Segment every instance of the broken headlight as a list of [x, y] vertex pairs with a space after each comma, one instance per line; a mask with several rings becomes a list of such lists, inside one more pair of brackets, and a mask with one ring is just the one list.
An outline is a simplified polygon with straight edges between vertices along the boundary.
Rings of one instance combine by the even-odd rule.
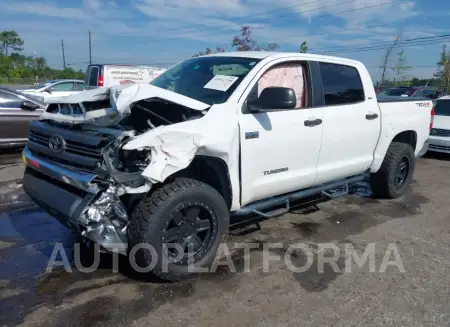
[[117, 169], [130, 173], [143, 171], [150, 163], [150, 151], [128, 150], [124, 150], [120, 149], [118, 154], [117, 163]]

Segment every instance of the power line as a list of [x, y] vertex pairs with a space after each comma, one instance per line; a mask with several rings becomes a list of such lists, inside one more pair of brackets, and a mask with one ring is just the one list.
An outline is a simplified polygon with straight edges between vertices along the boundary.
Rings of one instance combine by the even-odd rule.
[[[317, 49], [313, 52], [319, 54], [344, 53], [343, 52], [347, 53], [365, 51], [372, 51], [381, 50], [386, 48], [392, 46], [392, 41], [387, 41], [379, 43], [371, 43], [359, 48], [354, 46], [337, 48], [321, 48], [329, 51], [317, 51], [322, 49]], [[394, 47], [402, 47], [424, 45], [430, 45], [439, 44], [445, 42], [450, 42], [450, 34], [445, 34], [441, 35], [427, 37], [421, 37], [406, 39], [400, 42]], [[141, 65], [172, 65], [177, 62], [156, 62], [158, 63], [146, 64]], [[91, 63], [92, 61], [87, 62], [71, 63], [65, 65], [67, 66], [72, 66]]]
[[[334, 16], [340, 14], [342, 14], [359, 11], [391, 4], [404, 2], [409, 0], [393, 0], [395, 1], [390, 1], [379, 4], [361, 7], [334, 13], [320, 15], [315, 17], [315, 19], [320, 18]], [[340, 6], [349, 3], [355, 2], [360, 0], [351, 0], [328, 6], [324, 6], [317, 8], [301, 12], [301, 13], [317, 11], [327, 8], [335, 6]], [[170, 37], [152, 38], [152, 41], [162, 41], [184, 39], [187, 37], [185, 36], [181, 36], [177, 37]], [[278, 26], [283, 24], [287, 24], [299, 22], [298, 17], [294, 20], [286, 21], [276, 23], [272, 23], [266, 24], [269, 26]], [[223, 35], [231, 33], [228, 30], [227, 32], [211, 33], [196, 35], [197, 38], [209, 36]], [[142, 35], [116, 34], [116, 36], [129, 37], [142, 37]], [[231, 26], [235, 27], [235, 24], [232, 25], [224, 26], [217, 28], [210, 28], [207, 30], [219, 30]], [[275, 18], [283, 17], [288, 15], [292, 15], [292, 13], [288, 14], [275, 16], [265, 19], [266, 20], [271, 20]], [[189, 31], [187, 32], [177, 33], [172, 35], [182, 35], [187, 33], [191, 33], [194, 31]], [[265, 20], [259, 20], [254, 23], [259, 23]], [[204, 30], [198, 30], [195, 32], [200, 32]]]
[[[399, 42], [394, 48], [413, 46], [424, 45], [430, 45], [439, 44], [443, 42], [450, 42], [450, 34], [445, 34], [437, 36], [429, 37], [421, 37], [409, 39]], [[367, 51], [372, 51], [383, 50], [387, 48], [393, 46], [391, 41], [390, 44], [384, 45], [368, 46], [357, 48], [342, 48], [338, 50], [321, 52], [316, 52], [314, 53], [325, 55], [323, 54], [342, 53], [360, 52]], [[166, 62], [164, 63], [152, 63], [152, 65], [172, 65], [177, 62]], [[429, 67], [431, 66], [421, 66], [424, 67]], [[431, 67], [436, 67], [435, 65]], [[418, 65], [414, 67], [419, 67]]]
[[[383, 50], [388, 48], [392, 45], [386, 45], [382, 46], [364, 47], [363, 47], [355, 49], [346, 49], [331, 51], [323, 52], [319, 52], [322, 54], [350, 53], [357, 52], [374, 51]], [[450, 42], [450, 38], [449, 37], [444, 39], [434, 40], [417, 41], [406, 43], [400, 43], [394, 46], [394, 48], [398, 48], [423, 45], [428, 45], [441, 44], [444, 42]]]
[[[315, 19], [320, 18], [334, 16], [339, 14], [343, 14], [372, 8], [386, 5], [391, 4], [407, 1], [408, 0], [394, 0], [396, 1], [391, 1], [379, 4], [367, 6], [359, 8], [352, 9], [334, 13], [319, 15], [320, 16], [315, 16]], [[267, 25], [272, 26], [277, 26], [282, 24], [286, 24], [298, 22], [298, 19], [294, 19], [296, 20], [287, 21], [280, 23], [267, 24]], [[197, 36], [198, 37], [210, 36], [223, 34], [225, 33], [216, 33], [214, 34], [208, 34]], [[342, 3], [337, 4], [340, 5], [348, 3], [349, 1]], [[359, 0], [353, 0], [349, 2], [352, 2], [357, 1]], [[322, 8], [318, 8], [317, 10], [324, 9]], [[273, 18], [278, 18], [282, 16], [277, 16], [279, 17], [275, 17]]]
[[[243, 20], [257, 16], [265, 15], [266, 14], [271, 12], [289, 9], [291, 9], [302, 6], [318, 2], [322, 0], [313, 0], [315, 1], [306, 2], [301, 4], [278, 8], [267, 11], [245, 16], [238, 17], [239, 20]], [[187, 25], [175, 28], [167, 29], [164, 31], [182, 30], [186, 28], [193, 28], [189, 26], [203, 26], [207, 27], [208, 31], [211, 27], [205, 24], [189, 24]], [[214, 21], [210, 21], [210, 23], [213, 22], [223, 23], [223, 20], [212, 20]], [[235, 26], [239, 23], [234, 23]]]
[[[326, 6], [322, 6], [317, 8], [301, 11], [302, 14], [310, 12], [319, 11], [328, 8], [339, 6], [350, 3], [354, 3], [360, 0], [347, 0], [347, 1], [339, 3]], [[275, 18], [279, 18], [293, 15], [294, 14], [296, 15], [300, 13], [287, 13], [289, 14], [278, 15], [262, 19], [260, 19], [256, 22], [258, 23], [274, 19]], [[181, 33], [181, 34], [185, 34], [188, 33], [206, 31], [211, 30], [211, 28], [205, 28], [207, 29], [203, 29], [192, 31], [186, 31]], [[213, 29], [217, 30], [222, 29], [229, 27], [233, 27], [237, 24], [233, 23], [235, 24], [230, 24], [223, 26], [215, 28]], [[176, 35], [179, 35], [180, 33], [177, 33]], [[317, 2], [315, 1], [314, 1], [310, 3]], [[406, 0], [402, 0], [400, 1], [404, 1]], [[299, 6], [301, 5], [296, 5]]]
[[[364, 44], [347, 46], [341, 47], [334, 47], [330, 48], [328, 47], [324, 48], [320, 48], [312, 50], [313, 51], [325, 50], [332, 51], [337, 51], [342, 49], [347, 50], [352, 50], [353, 46], [357, 48], [362, 46], [364, 47], [374, 45], [378, 47], [379, 46], [389, 46], [393, 44], [393, 41], [383, 41], [379, 42], [373, 42]], [[420, 37], [412, 38], [401, 40], [397, 43], [400, 44], [406, 43], [410, 42], [415, 41], [420, 41], [435, 40], [450, 37], [450, 34], [444, 34], [442, 35], [438, 35], [426, 37]]]

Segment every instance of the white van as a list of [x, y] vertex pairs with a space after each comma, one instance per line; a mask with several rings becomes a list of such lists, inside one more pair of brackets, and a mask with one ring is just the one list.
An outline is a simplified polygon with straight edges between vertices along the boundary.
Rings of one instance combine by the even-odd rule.
[[92, 64], [87, 67], [85, 78], [85, 83], [89, 88], [106, 87], [129, 83], [143, 83], [147, 84], [167, 69], [161, 68], [142, 66], [107, 64]]

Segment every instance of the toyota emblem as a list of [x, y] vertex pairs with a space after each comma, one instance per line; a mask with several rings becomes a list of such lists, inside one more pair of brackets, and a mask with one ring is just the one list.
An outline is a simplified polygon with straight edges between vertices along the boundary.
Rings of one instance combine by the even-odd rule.
[[59, 135], [54, 135], [50, 137], [49, 142], [49, 146], [50, 150], [56, 153], [60, 153], [64, 151], [65, 149], [65, 142], [63, 138]]

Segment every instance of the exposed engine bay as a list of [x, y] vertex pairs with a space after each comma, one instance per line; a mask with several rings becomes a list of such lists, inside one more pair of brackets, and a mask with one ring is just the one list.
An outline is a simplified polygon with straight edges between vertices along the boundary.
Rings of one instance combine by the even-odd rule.
[[121, 121], [119, 124], [127, 130], [134, 130], [138, 135], [148, 130], [161, 126], [174, 124], [200, 118], [204, 115], [204, 113], [194, 110], [160, 99], [149, 99], [147, 100], [142, 100], [134, 104], [130, 109], [130, 114]]

